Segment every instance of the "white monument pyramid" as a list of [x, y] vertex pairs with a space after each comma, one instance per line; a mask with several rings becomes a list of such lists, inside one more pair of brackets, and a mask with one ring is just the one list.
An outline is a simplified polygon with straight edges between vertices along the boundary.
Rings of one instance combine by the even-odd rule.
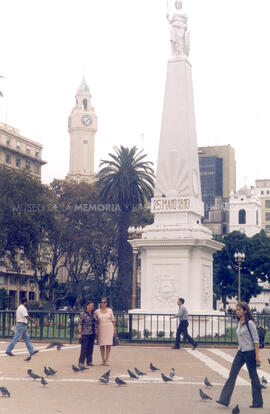
[[181, 1], [175, 1], [176, 10], [172, 17], [167, 16], [171, 30], [171, 36], [172, 56], [168, 63], [163, 112], [160, 137], [158, 161], [154, 197], [151, 201], [151, 210], [154, 215], [154, 223], [143, 229], [142, 238], [130, 241], [133, 248], [141, 251], [141, 309], [136, 311], [140, 313], [174, 313], [176, 309], [176, 302], [178, 297], [184, 297], [189, 311], [194, 314], [202, 313], [208, 314], [213, 312], [213, 253], [222, 248], [222, 244], [213, 240], [211, 231], [201, 224], [201, 218], [203, 214], [203, 203], [201, 199], [200, 178], [196, 135], [194, 105], [191, 66], [188, 60], [189, 48], [189, 33], [187, 29], [187, 15], [183, 12]]

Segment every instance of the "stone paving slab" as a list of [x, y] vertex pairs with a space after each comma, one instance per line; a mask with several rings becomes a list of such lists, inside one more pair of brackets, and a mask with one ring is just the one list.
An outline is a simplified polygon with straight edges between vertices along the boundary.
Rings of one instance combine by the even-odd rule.
[[[122, 345], [111, 349], [110, 367], [101, 366], [99, 348], [95, 345], [94, 356], [94, 366], [85, 372], [74, 373], [71, 368], [72, 363], [77, 364], [80, 346], [76, 344], [71, 345], [67, 344], [60, 352], [54, 349], [45, 350], [46, 344], [36, 343], [35, 348], [41, 351], [28, 363], [23, 360], [28, 354], [24, 343], [17, 344], [14, 350], [16, 357], [9, 357], [4, 354], [7, 343], [0, 342], [0, 386], [6, 386], [11, 394], [11, 398], [0, 397], [0, 414], [13, 414], [21, 412], [25, 414], [130, 414], [159, 414], [163, 413], [178, 414], [191, 414], [231, 413], [232, 408], [237, 402], [240, 407], [241, 413], [247, 414], [251, 412], [270, 413], [270, 380], [268, 390], [263, 391], [264, 403], [265, 408], [256, 410], [248, 408], [251, 402], [251, 389], [247, 373], [244, 369], [240, 373], [239, 384], [235, 388], [230, 409], [218, 406], [215, 402], [225, 381], [226, 372], [230, 367], [228, 360], [235, 355], [236, 349], [229, 349], [217, 348], [220, 352], [216, 354], [207, 349], [202, 347], [195, 351], [190, 348], [183, 348], [179, 350], [173, 350], [169, 347], [151, 346], [134, 346]], [[27, 375], [26, 371], [29, 367], [36, 373], [42, 375], [44, 366], [49, 365], [58, 371], [56, 375], [48, 379], [48, 384], [45, 389], [38, 380], [34, 381]], [[261, 354], [263, 361], [260, 372], [270, 378], [270, 365], [268, 364], [269, 350], [262, 350]], [[134, 371], [134, 366], [148, 374], [137, 380], [131, 380], [128, 376], [127, 369]], [[167, 375], [173, 366], [176, 373], [174, 382], [166, 384], [161, 380], [160, 371]], [[111, 380], [107, 385], [99, 384], [98, 379], [109, 368], [111, 369]], [[202, 402], [199, 396], [200, 387], [212, 397], [212, 401]], [[213, 388], [207, 390], [203, 383], [205, 375], [214, 384]], [[127, 381], [127, 385], [120, 387], [114, 381], [115, 375]], [[150, 361], [161, 370], [153, 373], [149, 367]]]

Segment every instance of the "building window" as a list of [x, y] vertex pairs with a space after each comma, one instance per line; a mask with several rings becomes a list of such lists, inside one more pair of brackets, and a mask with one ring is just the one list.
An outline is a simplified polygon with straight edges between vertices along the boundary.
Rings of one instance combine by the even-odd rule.
[[270, 212], [266, 212], [265, 216], [265, 220], [268, 221], [270, 221]]
[[27, 144], [26, 148], [26, 152], [29, 153], [30, 153], [30, 148]]
[[18, 169], [21, 165], [21, 159], [20, 158], [16, 158], [16, 167], [18, 167]]
[[267, 195], [269, 195], [269, 190], [266, 191]]
[[258, 214], [258, 210], [256, 210], [256, 225], [260, 224], [259, 223], [259, 219], [258, 216], [259, 218]]
[[5, 276], [0, 276], [0, 284], [5, 284]]
[[8, 137], [6, 141], [7, 145], [10, 145], [11, 141], [12, 140]]
[[30, 170], [30, 163], [31, 162], [27, 161], [25, 163], [25, 168], [29, 170]]
[[37, 164], [35, 164], [34, 167], [34, 171], [35, 173], [39, 173], [40, 171], [40, 166]]
[[261, 189], [261, 195], [265, 194], [264, 193], [263, 189], [262, 191]]
[[17, 149], [20, 149], [21, 145], [18, 141], [16, 144]]
[[88, 104], [87, 99], [83, 99], [83, 104], [84, 110], [88, 110], [87, 109]]
[[265, 228], [266, 233], [270, 233], [270, 225], [266, 225]]
[[35, 154], [36, 157], [39, 157], [39, 151], [36, 151]]
[[11, 162], [11, 156], [8, 154], [6, 154], [6, 163], [10, 164]]
[[244, 209], [240, 209], [242, 210], [239, 210], [239, 224], [246, 224], [246, 211]]
[[33, 292], [29, 292], [29, 299], [30, 301], [34, 301], [35, 299], [35, 293]]
[[83, 140], [83, 144], [88, 144], [88, 140]]
[[16, 285], [16, 277], [14, 276], [9, 276], [9, 283], [13, 285]]
[[265, 200], [265, 208], [270, 208], [270, 200]]

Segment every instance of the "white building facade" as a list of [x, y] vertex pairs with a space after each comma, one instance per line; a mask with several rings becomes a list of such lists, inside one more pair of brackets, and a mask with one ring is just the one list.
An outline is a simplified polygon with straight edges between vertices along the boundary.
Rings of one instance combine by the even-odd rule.
[[261, 203], [260, 199], [256, 193], [253, 188], [245, 186], [234, 194], [231, 194], [229, 204], [229, 232], [238, 231], [245, 233], [247, 237], [251, 237], [262, 230], [261, 221]]

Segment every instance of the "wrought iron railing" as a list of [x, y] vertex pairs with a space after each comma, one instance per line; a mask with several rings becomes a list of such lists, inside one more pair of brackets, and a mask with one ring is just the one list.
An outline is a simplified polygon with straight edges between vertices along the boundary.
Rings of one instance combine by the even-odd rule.
[[[116, 324], [116, 330], [121, 342], [154, 343], [173, 343], [175, 339], [178, 323], [178, 318], [170, 319], [170, 314], [131, 314], [123, 312], [114, 312]], [[50, 340], [55, 339], [72, 342], [77, 341], [79, 312], [53, 311], [54, 312], [42, 311], [31, 311], [29, 315], [39, 322], [37, 326], [29, 323], [29, 334], [33, 340]], [[235, 315], [228, 314], [222, 315], [204, 314], [206, 315], [189, 315], [189, 333], [198, 343], [207, 344], [218, 344], [222, 345], [229, 344], [233, 345], [237, 344], [236, 330], [237, 322]], [[0, 311], [0, 338], [11, 338], [13, 335], [12, 326], [15, 325], [15, 311]], [[270, 316], [261, 315], [257, 315], [257, 324], [266, 328], [266, 333], [265, 344], [270, 346]]]

